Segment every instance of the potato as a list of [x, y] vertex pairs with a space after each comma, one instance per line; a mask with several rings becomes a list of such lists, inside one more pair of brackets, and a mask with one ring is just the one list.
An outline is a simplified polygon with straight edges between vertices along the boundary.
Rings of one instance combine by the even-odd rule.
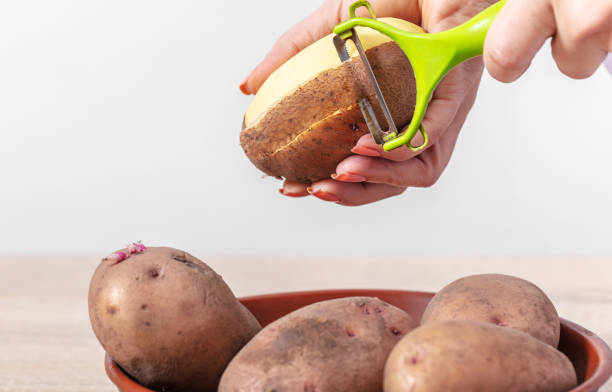
[[133, 254], [119, 263], [106, 259], [101, 262], [92, 278], [89, 293], [89, 315], [94, 332], [104, 348], [121, 368], [142, 384], [152, 389], [167, 391], [215, 391], [221, 374], [231, 359], [261, 328], [252, 314], [240, 304], [222, 278], [207, 265], [189, 254], [179, 250], [168, 248], [149, 248], [141, 253]]
[[[367, 97], [372, 104], [381, 127], [386, 129], [387, 125], [362, 62], [352, 44], [346, 46], [352, 59], [345, 63], [341, 63], [332, 41], [334, 35], [328, 35], [303, 50], [280, 67], [267, 79], [254, 98], [245, 115], [240, 140], [245, 153], [255, 166], [269, 175], [283, 177], [288, 180], [306, 183], [329, 177], [335, 170], [337, 164], [351, 154], [351, 149], [361, 136], [369, 132], [358, 105], [361, 98]], [[358, 27], [357, 31], [397, 126], [409, 123], [413, 113], [416, 96], [415, 80], [410, 63], [403, 51], [386, 36], [372, 29]], [[409, 22], [392, 18], [380, 18], [380, 20], [402, 29], [414, 32], [423, 32], [421, 28]]]
[[459, 279], [446, 286], [436, 294], [427, 307], [421, 319], [421, 324], [444, 320], [470, 320], [487, 322], [523, 331], [544, 342], [557, 347], [560, 336], [560, 322], [556, 309], [545, 293], [532, 283], [516, 277], [498, 274], [483, 274], [470, 276]]
[[375, 298], [365, 297], [350, 297], [325, 301], [310, 305], [293, 312], [267, 326], [244, 347], [229, 364], [220, 381], [219, 392], [288, 392], [292, 391], [319, 392], [377, 392], [381, 390], [384, 364], [389, 353], [402, 336], [418, 325], [406, 312]]
[[393, 349], [386, 364], [384, 372], [384, 392], [456, 392], [475, 391], [498, 392], [565, 392], [576, 386], [577, 382], [574, 368], [568, 358], [558, 350], [520, 331], [481, 322], [451, 320], [425, 324], [409, 333]]

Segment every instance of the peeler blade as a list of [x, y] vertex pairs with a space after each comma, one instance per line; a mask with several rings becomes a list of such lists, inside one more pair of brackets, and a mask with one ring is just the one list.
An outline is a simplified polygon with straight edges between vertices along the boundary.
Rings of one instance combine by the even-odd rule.
[[385, 132], [381, 129], [372, 107], [368, 99], [363, 97], [358, 103], [365, 121], [374, 139], [377, 144], [384, 144], [384, 136]]
[[377, 81], [364, 49], [355, 30], [351, 28], [351, 35], [345, 40], [341, 36], [337, 35], [333, 39], [336, 50], [342, 62], [348, 61], [350, 57], [346, 48], [346, 41], [350, 38], [354, 43], [366, 69], [366, 71], [371, 81], [379, 104], [387, 121], [388, 128], [386, 131], [381, 128], [370, 103], [365, 97], [359, 103], [360, 109], [371, 134], [377, 144], [383, 144], [387, 141], [397, 136], [398, 131]]
[[334, 45], [339, 56], [341, 61], [344, 62], [350, 60], [350, 56], [346, 48], [346, 40], [342, 38], [338, 35], [336, 35], [333, 39]]

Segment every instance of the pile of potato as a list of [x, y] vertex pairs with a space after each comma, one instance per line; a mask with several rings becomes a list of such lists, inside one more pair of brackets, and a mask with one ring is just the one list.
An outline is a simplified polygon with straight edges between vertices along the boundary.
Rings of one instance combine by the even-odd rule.
[[89, 313], [94, 332], [107, 352], [126, 372], [143, 385], [158, 391], [283, 392], [343, 392], [520, 391], [559, 392], [571, 390], [577, 382], [574, 368], [566, 356], [556, 349], [560, 334], [560, 322], [554, 306], [539, 288], [519, 278], [492, 274], [465, 277], [449, 284], [432, 299], [419, 323], [403, 310], [372, 297], [350, 297], [319, 302], [299, 309], [262, 328], [254, 317], [236, 298], [220, 276], [204, 263], [185, 252], [169, 248], [149, 248], [123, 257], [103, 260], [92, 278], [89, 294]]

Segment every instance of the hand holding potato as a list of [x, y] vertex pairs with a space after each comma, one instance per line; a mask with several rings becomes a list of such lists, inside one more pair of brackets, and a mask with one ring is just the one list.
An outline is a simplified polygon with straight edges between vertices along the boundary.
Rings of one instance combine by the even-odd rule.
[[[450, 159], [460, 129], [474, 101], [483, 67], [481, 60], [475, 59], [456, 67], [441, 83], [434, 94], [423, 123], [430, 137], [430, 146], [417, 154], [404, 147], [390, 152], [384, 152], [381, 147], [375, 144], [370, 135], [363, 136], [352, 150], [356, 154], [340, 162], [332, 178], [315, 182], [311, 186], [286, 181], [281, 191], [284, 195], [297, 197], [312, 194], [320, 199], [346, 205], [357, 205], [369, 203], [402, 193], [409, 186], [425, 187], [436, 182]], [[322, 7], [281, 37], [261, 64], [257, 66], [241, 85], [241, 91], [254, 94], [273, 71], [305, 47], [331, 32], [334, 25], [347, 18], [350, 1], [328, 0]], [[440, 31], [458, 25], [488, 6], [492, 2], [481, 0], [454, 0], [450, 1], [426, 0], [421, 4], [414, 0], [380, 0], [371, 2], [378, 17], [391, 16], [423, 25], [427, 31]]]

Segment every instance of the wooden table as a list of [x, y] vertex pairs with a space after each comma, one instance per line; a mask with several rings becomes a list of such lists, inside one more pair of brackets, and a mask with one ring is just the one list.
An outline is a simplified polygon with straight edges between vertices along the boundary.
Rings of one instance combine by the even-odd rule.
[[[507, 273], [531, 280], [549, 294], [561, 316], [574, 321], [593, 331], [608, 342], [612, 342], [612, 259], [575, 258], [525, 259], [504, 258], [498, 259], [410, 259], [337, 259], [331, 260], [309, 259], [230, 259], [214, 258], [206, 261], [221, 274], [238, 296], [283, 291], [329, 288], [397, 288], [434, 291], [458, 277], [476, 273], [492, 272]], [[87, 309], [87, 293], [89, 280], [98, 262], [97, 258], [0, 257], [0, 392], [57, 392], [116, 391], [106, 377], [103, 367], [103, 352], [90, 328]], [[612, 382], [608, 382], [601, 392], [612, 392]]]

